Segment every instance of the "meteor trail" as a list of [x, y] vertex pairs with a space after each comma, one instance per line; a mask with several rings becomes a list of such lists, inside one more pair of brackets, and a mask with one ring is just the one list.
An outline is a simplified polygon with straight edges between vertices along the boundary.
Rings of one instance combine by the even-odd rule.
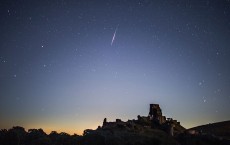
[[116, 36], [116, 33], [118, 29], [119, 23], [116, 28], [112, 38], [111, 45], [112, 46]]

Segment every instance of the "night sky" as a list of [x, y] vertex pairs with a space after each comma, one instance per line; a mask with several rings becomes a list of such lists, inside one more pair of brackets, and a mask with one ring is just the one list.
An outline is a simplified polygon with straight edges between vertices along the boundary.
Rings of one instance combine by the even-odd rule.
[[101, 125], [105, 116], [109, 122], [119, 118], [125, 121], [129, 119], [136, 119], [138, 115], [147, 116], [150, 103], [159, 103], [165, 116], [179, 120], [186, 129], [197, 125], [227, 120], [230, 118], [230, 0], [224, 0], [43, 0], [6, 0], [0, 2], [0, 128], [10, 128], [17, 125], [28, 128], [41, 128], [48, 133], [53, 130], [60, 132], [74, 133], [81, 134], [84, 129], [90, 128], [94, 129]]

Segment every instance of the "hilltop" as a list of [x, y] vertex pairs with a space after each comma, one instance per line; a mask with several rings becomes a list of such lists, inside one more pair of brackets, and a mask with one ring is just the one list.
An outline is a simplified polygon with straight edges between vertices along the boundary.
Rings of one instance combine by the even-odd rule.
[[[178, 121], [171, 118], [167, 118], [163, 115], [159, 104], [150, 104], [149, 115], [147, 116], [142, 116], [138, 115], [136, 121], [135, 119], [125, 122], [119, 119], [113, 122], [107, 122], [106, 117], [104, 120], [102, 126], [100, 126], [95, 130], [85, 130], [84, 133], [83, 140], [81, 140], [83, 145], [88, 145], [86, 144], [95, 145], [138, 145], [188, 145], [230, 145], [230, 141], [226, 138], [221, 138], [217, 137], [212, 134], [208, 133], [204, 134], [192, 129], [185, 129]], [[228, 123], [218, 124], [221, 125], [224, 131], [224, 128], [229, 129], [230, 125]], [[209, 127], [207, 125], [207, 133]]]
[[204, 134], [208, 134], [221, 138], [230, 140], [230, 121], [222, 121], [224, 122], [211, 123], [204, 125], [199, 126], [188, 129], [188, 131], [192, 132], [196, 134], [197, 133]]
[[159, 144], [166, 145], [170, 144], [171, 145], [177, 145], [178, 143], [173, 136], [177, 136], [178, 134], [182, 133], [186, 130], [178, 121], [171, 118], [167, 118], [163, 115], [159, 104], [150, 104], [149, 116], [142, 116], [138, 115], [136, 121], [135, 119], [125, 122], [119, 119], [114, 122], [107, 122], [107, 119], [105, 118], [102, 126], [100, 126], [95, 130], [84, 130], [84, 137], [83, 144], [95, 144], [96, 141], [99, 144], [116, 144], [123, 145], [130, 144], [147, 145], [154, 144], [158, 145]]

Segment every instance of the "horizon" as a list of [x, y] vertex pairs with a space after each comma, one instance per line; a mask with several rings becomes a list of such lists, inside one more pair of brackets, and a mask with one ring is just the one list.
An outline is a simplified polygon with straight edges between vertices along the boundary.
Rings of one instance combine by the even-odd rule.
[[137, 115], [147, 115], [150, 102], [159, 104], [165, 116], [179, 120], [184, 127], [188, 128], [202, 124], [230, 120], [229, 108], [230, 98], [230, 48], [230, 0], [183, 1], [177, 0], [115, 0], [104, 0], [100, 1], [80, 0], [34, 1], [26, 0], [22, 2], [15, 0], [1, 2], [0, 7], [0, 71], [0, 115], [1, 121], [0, 128], [11, 128], [14, 124], [28, 128], [41, 128], [47, 131], [56, 130], [79, 133], [88, 128], [95, 128], [102, 124], [104, 117], [112, 121], [119, 118], [125, 121], [129, 119], [136, 119]]
[[[29, 129], [42, 129], [47, 135], [51, 133], [52, 131], [56, 131], [58, 133], [64, 132], [69, 134], [72, 135], [76, 134], [79, 135], [83, 135], [83, 131], [87, 129], [93, 129], [93, 130], [97, 129], [98, 125], [96, 128], [86, 128], [80, 132], [76, 131], [75, 132], [73, 131], [67, 132], [69, 131], [61, 130], [56, 130], [48, 129], [48, 130], [41, 127], [36, 127], [38, 128], [32, 127], [26, 128], [23, 126], [17, 125], [15, 125], [9, 128], [0, 128], [2, 129], [6, 129], [8, 130], [14, 127], [19, 126], [24, 128], [27, 133]], [[206, 125], [217, 123], [230, 121], [230, 120], [224, 120], [222, 121], [214, 122], [206, 124], [202, 124], [194, 126], [192, 126], [188, 128], [182, 125], [184, 127], [187, 129], [194, 128], [192, 127], [197, 127], [201, 126]], [[111, 122], [113, 122], [116, 120], [111, 120]], [[127, 119], [125, 122], [128, 121]], [[124, 121], [123, 119], [122, 121]], [[179, 121], [178, 119], [177, 121]]]
[[[7, 130], [17, 126], [23, 127], [28, 133], [29, 128], [30, 129], [42, 129], [47, 135], [51, 133], [52, 131], [56, 131], [58, 133], [64, 132], [69, 134], [72, 135], [76, 134], [79, 135], [83, 135], [83, 131], [87, 129], [92, 129], [94, 130], [98, 128], [98, 126], [102, 126], [103, 122], [103, 118], [102, 121], [102, 123], [101, 123], [95, 127], [91, 128], [86, 128], [82, 130], [80, 130], [80, 132], [76, 130], [78, 129], [72, 129], [72, 131], [59, 130], [51, 129], [45, 129], [41, 127], [29, 127], [25, 128], [24, 126], [16, 125], [13, 126], [8, 128], [0, 128], [3, 129], [7, 129]], [[211, 122], [204, 124], [198, 124], [194, 126], [188, 127], [190, 128], [183, 126], [183, 122], [181, 122], [175, 118], [169, 117], [180, 122], [183, 127], [185, 127], [187, 129], [194, 128], [192, 127], [197, 127], [210, 124], [218, 123], [223, 122], [230, 121], [230, 120], [224, 120], [215, 122]], [[115, 120], [112, 120], [108, 119], [108, 118], [106, 119], [110, 121], [108, 122], [115, 122], [116, 120], [117, 119], [120, 119], [120, 118], [113, 119]], [[129, 120], [134, 120], [132, 119], [136, 120], [137, 118], [138, 117], [131, 119], [131, 118], [127, 120], [122, 120], [122, 118], [121, 120], [125, 122]], [[142, 116], [146, 116], [144, 115], [139, 115]], [[163, 109], [162, 112], [163, 113]], [[163, 115], [165, 114], [161, 114]], [[167, 116], [166, 117], [167, 119]]]

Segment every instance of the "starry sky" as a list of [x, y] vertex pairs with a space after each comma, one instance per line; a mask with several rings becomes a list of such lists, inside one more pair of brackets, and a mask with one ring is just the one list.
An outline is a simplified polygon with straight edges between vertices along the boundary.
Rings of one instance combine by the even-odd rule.
[[147, 116], [150, 103], [159, 103], [164, 115], [178, 120], [186, 128], [198, 125], [226, 120], [230, 119], [229, 106], [230, 98], [230, 0], [224, 0], [85, 0], [48, 0], [44, 1], [38, 0], [10, 0], [0, 2], [0, 124], [0, 128], [10, 128], [17, 125], [28, 128], [42, 128], [48, 133], [53, 130], [60, 132], [74, 133], [81, 134], [84, 129], [95, 128], [100, 125], [105, 117], [110, 121], [120, 118], [125, 121], [129, 119], [136, 119], [138, 115]]

